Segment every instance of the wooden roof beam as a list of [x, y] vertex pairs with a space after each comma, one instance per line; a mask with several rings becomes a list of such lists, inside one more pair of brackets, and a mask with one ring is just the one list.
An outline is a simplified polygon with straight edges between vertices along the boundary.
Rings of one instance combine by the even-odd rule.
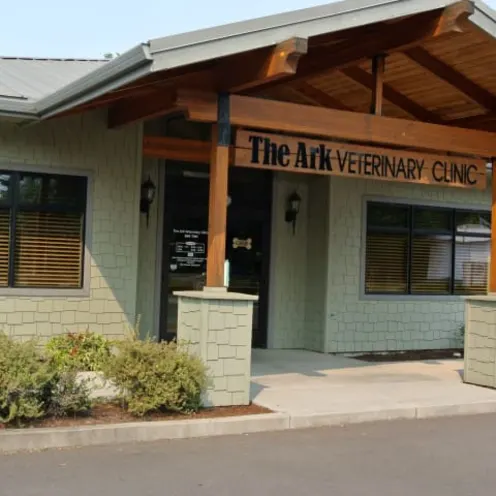
[[[433, 123], [441, 123], [442, 121], [437, 115], [431, 112], [397, 91], [387, 84], [383, 84], [383, 94], [384, 98], [410, 115], [421, 121]], [[349, 67], [340, 71], [348, 77], [369, 90], [373, 90], [375, 82], [374, 77], [366, 71], [358, 67]]]
[[[125, 94], [126, 98], [113, 102], [109, 109], [108, 124], [110, 128], [119, 127], [134, 122], [156, 117], [180, 110], [176, 104], [179, 91], [175, 88], [187, 88], [187, 91], [214, 91], [212, 71], [207, 69], [173, 76], [168, 78], [155, 76], [152, 81], [145, 82], [141, 85], [136, 85], [135, 89], [138, 93]], [[132, 91], [131, 87], [125, 91]]]
[[251, 60], [245, 60], [237, 67], [233, 67], [232, 63], [228, 61], [221, 65], [217, 70], [220, 90], [234, 93], [248, 90], [268, 82], [279, 81], [285, 78], [296, 74], [299, 61], [301, 57], [307, 53], [308, 47], [308, 40], [304, 38], [296, 37], [280, 43], [272, 49], [259, 51]]
[[341, 102], [336, 98], [306, 82], [302, 82], [291, 86], [291, 89], [297, 93], [297, 94], [310, 102], [326, 108], [332, 108], [342, 110], [351, 111], [353, 110]]
[[413, 61], [442, 80], [454, 87], [476, 103], [489, 111], [496, 112], [496, 97], [490, 92], [486, 90], [446, 63], [430, 54], [427, 50], [419, 47], [415, 47], [405, 51], [405, 55]]
[[464, 128], [468, 128], [484, 130], [495, 130], [496, 126], [496, 113], [488, 113], [479, 115], [445, 121], [446, 126], [447, 125]]
[[[288, 78], [284, 81], [303, 81], [331, 70], [356, 65], [361, 62], [370, 59], [379, 53], [388, 53], [396, 51], [401, 51], [420, 44], [425, 40], [432, 39], [450, 33], [462, 32], [469, 16], [474, 12], [474, 7], [471, 1], [463, 0], [442, 9], [421, 14], [399, 21], [386, 30], [382, 25], [373, 30], [367, 30], [363, 35], [357, 30], [355, 36], [345, 41], [331, 47], [318, 47], [311, 49], [308, 55], [302, 59], [298, 66], [298, 72], [293, 76]], [[281, 81], [269, 81], [260, 83], [250, 89], [249, 94], [281, 84]]]
[[[449, 150], [454, 153], [484, 157], [496, 157], [496, 142], [492, 133], [415, 121], [311, 106], [238, 95], [230, 95], [230, 121], [233, 126], [277, 131], [281, 133], [315, 136], [327, 136], [335, 139], [397, 146], [404, 148], [421, 148], [427, 150]], [[203, 94], [181, 93], [176, 102], [180, 108], [184, 109], [189, 119], [204, 122], [216, 122], [218, 114], [217, 109], [217, 94]]]
[[203, 141], [157, 136], [143, 136], [143, 155], [149, 157], [183, 161], [208, 164], [211, 152], [211, 143]]
[[160, 116], [175, 112], [181, 109], [177, 105], [176, 96], [176, 92], [169, 89], [167, 90], [159, 90], [140, 98], [131, 98], [123, 100], [110, 107], [108, 113], [108, 128], [118, 128], [135, 122]]
[[378, 115], [382, 115], [383, 98], [384, 88], [385, 59], [385, 55], [381, 54], [376, 56], [372, 59], [372, 72], [373, 82], [372, 91], [371, 114]]

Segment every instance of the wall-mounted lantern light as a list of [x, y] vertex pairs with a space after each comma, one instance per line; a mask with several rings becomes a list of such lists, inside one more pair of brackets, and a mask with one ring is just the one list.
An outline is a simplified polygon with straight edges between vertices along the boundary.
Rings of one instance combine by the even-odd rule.
[[147, 179], [141, 186], [140, 211], [146, 214], [147, 224], [147, 228], [149, 221], [149, 213], [150, 207], [154, 200], [156, 191], [156, 186], [151, 180], [149, 175]]
[[287, 204], [286, 208], [285, 217], [286, 222], [292, 223], [293, 229], [293, 234], [295, 234], [295, 230], [297, 217], [300, 210], [301, 202], [301, 198], [295, 191], [287, 198]]

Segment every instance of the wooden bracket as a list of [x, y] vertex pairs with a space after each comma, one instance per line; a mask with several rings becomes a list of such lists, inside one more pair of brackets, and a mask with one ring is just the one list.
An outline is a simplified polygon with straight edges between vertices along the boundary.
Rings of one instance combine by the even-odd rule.
[[278, 81], [296, 74], [297, 69], [300, 58], [308, 52], [308, 41], [304, 38], [295, 37], [278, 44], [274, 48], [260, 51], [248, 61], [243, 61], [243, 65], [235, 67], [229, 62], [222, 64], [218, 70], [220, 88], [231, 93], [236, 93], [257, 87], [262, 84], [273, 81]]
[[466, 31], [469, 25], [469, 17], [475, 12], [474, 1], [463, 0], [445, 8], [433, 33], [433, 37], [448, 33], [461, 33]]

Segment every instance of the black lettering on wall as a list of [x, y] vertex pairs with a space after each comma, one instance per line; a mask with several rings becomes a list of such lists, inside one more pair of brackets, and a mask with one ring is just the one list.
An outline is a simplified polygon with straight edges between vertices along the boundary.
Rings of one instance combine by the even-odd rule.
[[332, 171], [331, 155], [332, 149], [327, 149], [322, 143], [319, 147], [319, 159], [320, 157], [319, 169], [322, 170]]
[[304, 142], [298, 142], [298, 147], [296, 160], [295, 164], [295, 168], [301, 167], [302, 168], [308, 168], [307, 156], [306, 145]]
[[286, 144], [282, 144], [278, 149], [277, 156], [277, 160], [279, 165], [283, 167], [287, 167], [289, 164], [289, 160], [290, 150], [288, 145]]
[[381, 158], [378, 154], [373, 154], [372, 157], [372, 175], [380, 177], [381, 175], [380, 170], [381, 162]]
[[372, 165], [372, 155], [368, 153], [367, 153], [363, 155], [363, 171], [364, 175], [371, 175], [373, 174]]
[[339, 166], [341, 172], [345, 172], [344, 171], [348, 157], [348, 152], [344, 152], [344, 154], [342, 155], [340, 150], [337, 150], [337, 155]]
[[[432, 175], [435, 181], [439, 182], [443, 182], [444, 180], [444, 166], [442, 162], [440, 161], [435, 161], [432, 167]], [[438, 170], [439, 166], [443, 170], [441, 171], [441, 175], [439, 175]]]
[[422, 178], [422, 172], [425, 164], [425, 160], [421, 159], [423, 160], [421, 161], [417, 159], [416, 162], [418, 173], [417, 179], [420, 181]]
[[462, 184], [466, 184], [466, 166], [465, 164], [461, 164], [451, 163], [451, 174], [453, 182], [458, 182]]
[[415, 170], [416, 172], [417, 166], [416, 162], [413, 158], [408, 158], [407, 161], [407, 170], [406, 175], [407, 179], [415, 179], [416, 177]]
[[[477, 176], [476, 178], [477, 171], [477, 167], [473, 164], [467, 166], [466, 171], [466, 182], [471, 185], [475, 185], [477, 182]], [[474, 174], [472, 177], [472, 173]]]
[[387, 155], [384, 155], [383, 160], [384, 158], [384, 174], [387, 178], [389, 176], [394, 178], [396, 177], [395, 170], [395, 164], [393, 159], [393, 163], [392, 163]]
[[250, 135], [252, 136], [249, 136], [249, 141], [252, 145], [252, 147], [251, 162], [257, 164], [259, 163], [259, 159], [260, 145], [262, 143], [263, 139], [260, 137], [254, 135]]
[[354, 166], [357, 164], [356, 156], [358, 155], [354, 152], [349, 152], [348, 157], [349, 155], [348, 164], [348, 172], [351, 174], [356, 174], [357, 171], [353, 168], [351, 167]]
[[319, 148], [315, 147], [311, 147], [310, 150], [310, 161], [309, 168], [312, 169], [316, 169], [316, 157], [319, 152]]
[[403, 174], [403, 177], [406, 178], [406, 171], [404, 162], [403, 158], [400, 158], [395, 172], [395, 176], [393, 177], [398, 177], [400, 173]]

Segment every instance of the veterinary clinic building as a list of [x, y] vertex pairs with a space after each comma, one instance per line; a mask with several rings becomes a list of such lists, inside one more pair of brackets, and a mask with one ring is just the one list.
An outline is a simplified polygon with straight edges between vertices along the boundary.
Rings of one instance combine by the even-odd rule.
[[449, 348], [457, 346], [464, 315], [464, 295], [481, 295], [496, 287], [496, 270], [488, 268], [491, 248], [492, 160], [496, 153], [496, 14], [481, 2], [437, 0], [348, 0], [323, 6], [149, 41], [110, 61], [0, 58], [0, 324], [3, 330], [23, 339], [88, 329], [114, 337], [120, 336], [139, 319], [140, 333], [160, 339], [174, 339], [182, 316], [177, 304], [182, 292], [212, 290], [226, 299], [232, 293], [256, 295], [251, 326], [254, 346], [340, 352]]

